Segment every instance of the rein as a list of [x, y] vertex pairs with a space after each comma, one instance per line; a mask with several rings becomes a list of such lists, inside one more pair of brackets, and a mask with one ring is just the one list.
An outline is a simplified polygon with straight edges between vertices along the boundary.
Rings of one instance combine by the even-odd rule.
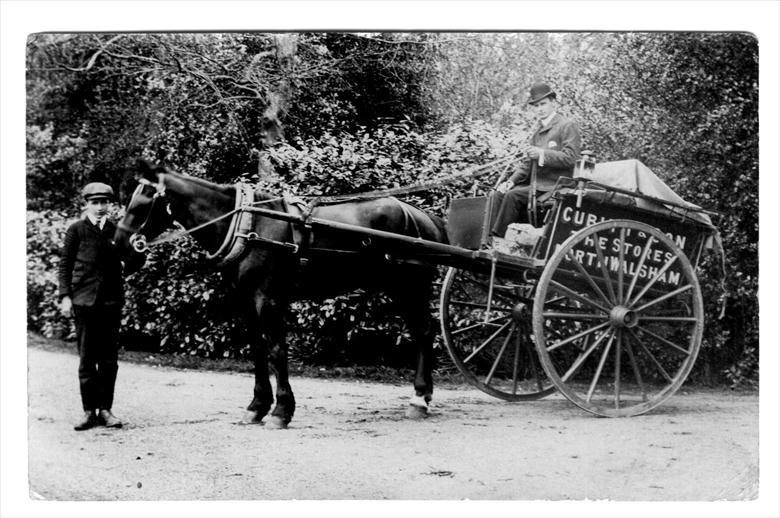
[[503, 166], [496, 187], [503, 181], [510, 166], [518, 159], [524, 156], [522, 151], [487, 163], [470, 167], [445, 179], [429, 182], [413, 184], [408, 186], [376, 190], [352, 194], [324, 196], [315, 196], [299, 195], [305, 199], [313, 199], [316, 204], [327, 204], [374, 199], [383, 197], [404, 195], [431, 190], [452, 184], [467, 178], [475, 179], [484, 175], [495, 171]]
[[[154, 208], [154, 204], [157, 199], [165, 197], [165, 186], [162, 172], [157, 184], [143, 178], [139, 179], [139, 187], [131, 198], [130, 203], [140, 191], [141, 187], [145, 185], [155, 187], [156, 191], [152, 198], [152, 204], [145, 220], [137, 229], [133, 229], [121, 222], [117, 224], [119, 228], [132, 234], [129, 240], [131, 245], [136, 252], [144, 254], [150, 247], [177, 240], [187, 235], [216, 223], [226, 218], [245, 211], [245, 207], [253, 206], [280, 200], [280, 197], [260, 201], [245, 205], [241, 203], [241, 186], [236, 184], [236, 207], [228, 212], [189, 229], [182, 229], [148, 242], [146, 237], [140, 233], [148, 223]], [[226, 247], [233, 232], [229, 231], [224, 243], [214, 254], [208, 254], [209, 259], [216, 258]], [[231, 225], [232, 230], [235, 225]]]
[[[144, 178], [139, 179], [139, 185], [130, 201], [129, 206], [144, 186], [152, 186], [157, 190], [152, 198], [152, 205], [144, 221], [136, 230], [120, 222], [117, 227], [132, 234], [129, 240], [134, 250], [139, 253], [145, 253], [150, 247], [177, 240], [229, 217], [233, 217], [225, 239], [219, 249], [213, 253], [207, 253], [208, 259], [218, 259], [231, 244], [235, 245], [236, 237], [243, 238], [248, 237], [236, 231], [240, 216], [249, 212], [251, 207], [285, 199], [281, 197], [258, 201], [243, 202], [244, 192], [243, 184], [236, 184], [236, 207], [230, 211], [190, 229], [185, 229], [177, 222], [182, 229], [150, 241], [140, 232], [148, 225], [156, 200], [165, 197], [164, 173], [160, 173], [156, 184]], [[477, 178], [501, 168], [501, 173], [496, 186], [503, 182], [510, 167], [518, 158], [522, 158], [523, 153], [516, 153], [488, 163], [471, 167], [448, 178], [434, 182], [420, 183], [407, 186], [346, 195], [322, 196], [299, 196], [305, 199], [313, 199], [313, 205], [329, 204], [352, 201], [366, 200], [398, 195], [404, 195], [439, 188], [469, 178]], [[228, 259], [235, 254], [228, 250]], [[410, 216], [405, 212], [405, 219]], [[171, 209], [167, 207], [169, 214]]]

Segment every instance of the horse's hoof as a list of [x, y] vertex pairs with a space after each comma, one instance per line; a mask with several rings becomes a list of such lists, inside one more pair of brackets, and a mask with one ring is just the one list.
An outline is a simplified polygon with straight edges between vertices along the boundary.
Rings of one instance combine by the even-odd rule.
[[252, 411], [247, 411], [239, 422], [238, 424], [243, 425], [262, 425], [263, 423], [262, 418], [258, 412]]
[[289, 423], [282, 418], [277, 416], [269, 416], [265, 422], [265, 429], [287, 429], [288, 424]]
[[429, 408], [417, 405], [411, 404], [407, 407], [406, 413], [406, 417], [410, 419], [424, 419], [428, 417], [428, 409]]

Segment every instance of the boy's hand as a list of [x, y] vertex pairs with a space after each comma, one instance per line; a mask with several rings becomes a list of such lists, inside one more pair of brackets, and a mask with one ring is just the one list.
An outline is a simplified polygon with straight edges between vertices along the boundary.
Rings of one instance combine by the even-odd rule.
[[66, 317], [72, 317], [72, 301], [69, 296], [65, 296], [61, 301], [60, 306], [61, 313]]

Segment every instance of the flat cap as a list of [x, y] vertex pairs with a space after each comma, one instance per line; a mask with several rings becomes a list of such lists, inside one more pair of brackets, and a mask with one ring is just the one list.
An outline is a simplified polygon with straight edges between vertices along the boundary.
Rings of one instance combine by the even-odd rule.
[[114, 192], [111, 186], [100, 182], [92, 182], [85, 186], [82, 191], [82, 195], [86, 201], [87, 200], [98, 198], [114, 198]]

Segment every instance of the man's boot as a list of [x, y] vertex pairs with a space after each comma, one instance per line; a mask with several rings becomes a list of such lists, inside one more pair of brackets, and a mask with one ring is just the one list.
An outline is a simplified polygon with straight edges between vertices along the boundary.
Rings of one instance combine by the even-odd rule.
[[85, 411], [83, 419], [78, 423], [74, 426], [74, 430], [79, 431], [86, 430], [92, 428], [97, 425], [97, 420], [95, 415], [93, 411]]
[[121, 428], [123, 424], [120, 420], [113, 415], [110, 410], [104, 409], [99, 410], [98, 418], [99, 424], [106, 427], [113, 428]]

